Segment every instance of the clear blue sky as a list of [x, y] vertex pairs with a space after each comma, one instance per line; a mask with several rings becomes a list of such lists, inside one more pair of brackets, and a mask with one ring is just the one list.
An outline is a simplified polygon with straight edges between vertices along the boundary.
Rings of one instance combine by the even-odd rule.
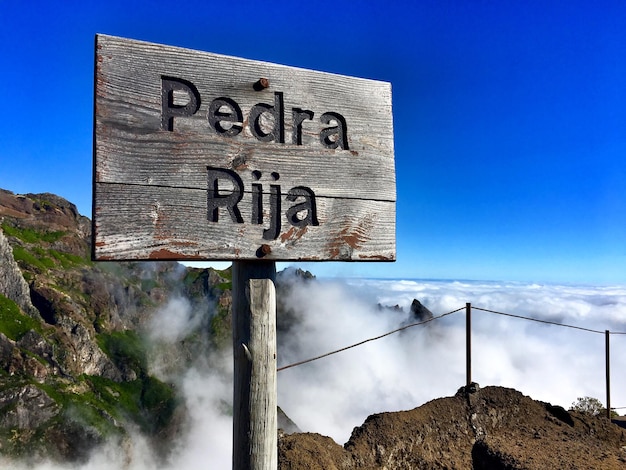
[[91, 216], [92, 119], [94, 34], [101, 33], [349, 75], [392, 82], [397, 176], [397, 263], [325, 263], [305, 266], [319, 274], [411, 278], [451, 278], [606, 283], [626, 283], [626, 2], [467, 1], [259, 2], [195, 1], [176, 2], [84, 1], [53, 2], [0, 0], [0, 85], [3, 112], [0, 121], [0, 187], [18, 193], [52, 191], [76, 203], [81, 213]]

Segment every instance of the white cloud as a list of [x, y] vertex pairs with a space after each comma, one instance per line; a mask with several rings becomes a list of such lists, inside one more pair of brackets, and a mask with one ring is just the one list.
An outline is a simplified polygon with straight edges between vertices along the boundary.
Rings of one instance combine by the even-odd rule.
[[[408, 311], [414, 297], [437, 315], [463, 307], [469, 301], [475, 307], [571, 324], [598, 330], [626, 331], [626, 286], [605, 287], [542, 285], [527, 285], [519, 283], [420, 281], [352, 280], [305, 283], [286, 300], [303, 315], [288, 338], [280, 338], [279, 366], [316, 356], [390, 331], [411, 321]], [[361, 424], [372, 413], [414, 408], [434, 398], [453, 395], [465, 382], [465, 317], [462, 311], [422, 326], [415, 327], [314, 362], [282, 371], [278, 375], [278, 403], [303, 431], [329, 435], [341, 444], [348, 439], [353, 428]], [[514, 388], [531, 397], [568, 408], [577, 397], [588, 395], [605, 402], [604, 335], [506, 317], [473, 309], [472, 315], [472, 378], [482, 386], [497, 385]], [[171, 460], [161, 466], [162, 470], [231, 467], [232, 421], [227, 409], [232, 401], [232, 358], [228, 352], [224, 357], [200, 357], [191, 368], [172, 373], [172, 367], [156, 367], [156, 371], [169, 370], [169, 378], [177, 381], [192, 416], [188, 430], [175, 442]], [[172, 343], [200, 324], [186, 301], [178, 299], [156, 314], [150, 328], [152, 339]], [[157, 468], [142, 439], [135, 439], [129, 451], [130, 457], [109, 447], [94, 455], [80, 470], [104, 470], [125, 468], [139, 470]], [[626, 380], [621, 372], [626, 366], [626, 335], [611, 337], [612, 406], [626, 406]], [[404, 307], [404, 313], [377, 309], [377, 303]], [[47, 464], [36, 469], [57, 470], [53, 465]]]
[[188, 431], [180, 437], [175, 444], [176, 448], [164, 470], [216, 468], [230, 468], [232, 464], [232, 420], [228, 411], [229, 404], [232, 403], [232, 370], [229, 377], [213, 370], [193, 368], [185, 373], [181, 385], [181, 389], [189, 412], [190, 420]]
[[188, 335], [201, 324], [203, 318], [200, 312], [193, 312], [190, 301], [186, 298], [182, 297], [173, 297], [167, 301], [165, 305], [157, 310], [150, 319], [147, 325], [148, 336], [153, 340], [161, 340], [169, 343], [173, 343], [184, 338]]

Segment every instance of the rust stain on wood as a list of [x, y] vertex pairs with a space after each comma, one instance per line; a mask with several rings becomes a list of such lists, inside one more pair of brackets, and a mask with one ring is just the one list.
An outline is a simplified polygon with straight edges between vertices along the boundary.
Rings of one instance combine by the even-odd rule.
[[280, 235], [280, 239], [282, 243], [289, 241], [291, 244], [297, 241], [308, 231], [308, 225], [302, 228], [298, 228], [293, 225], [288, 231]]
[[352, 254], [354, 250], [358, 250], [370, 239], [369, 232], [371, 231], [372, 223], [371, 217], [366, 216], [357, 224], [348, 226], [341, 230], [327, 245], [327, 249], [332, 259], [343, 259], [352, 258]]

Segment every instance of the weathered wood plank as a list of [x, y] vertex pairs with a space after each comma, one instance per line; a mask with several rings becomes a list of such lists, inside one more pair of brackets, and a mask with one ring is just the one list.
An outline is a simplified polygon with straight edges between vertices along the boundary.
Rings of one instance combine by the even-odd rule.
[[[350, 132], [357, 141], [365, 137], [365, 143], [383, 145], [393, 149], [393, 136], [391, 132], [391, 89], [389, 83], [344, 76], [191, 50], [106, 36], [97, 36], [97, 58], [96, 81], [97, 105], [106, 107], [98, 113], [112, 127], [143, 129], [147, 132], [155, 132], [161, 129], [161, 76], [178, 77], [192, 81], [196, 86], [202, 99], [199, 110], [190, 117], [175, 120], [176, 130], [203, 134], [212, 131], [206, 119], [206, 111], [212, 99], [225, 96], [237, 101], [246, 117], [252, 105], [262, 102], [273, 104], [275, 91], [283, 93], [285, 109], [290, 112], [294, 107], [315, 111], [315, 119], [307, 120], [304, 129], [308, 129], [304, 136], [302, 146], [319, 146], [317, 139], [318, 131], [322, 126], [317, 119], [319, 114], [330, 111], [341, 113], [354, 131]], [[261, 76], [270, 79], [270, 87], [258, 93], [251, 87]], [[286, 133], [290, 138], [293, 130], [292, 121], [289, 116], [285, 121]], [[244, 139], [254, 140], [248, 128], [244, 128]]]
[[257, 258], [257, 250], [266, 243], [272, 252], [262, 258], [277, 261], [288, 260], [389, 261], [395, 258], [395, 204], [387, 201], [359, 200], [348, 200], [336, 198], [317, 198], [317, 209], [319, 226], [293, 227], [282, 211], [280, 235], [274, 240], [263, 240], [262, 235], [263, 229], [269, 226], [269, 216], [265, 217], [266, 222], [262, 225], [249, 223], [252, 211], [250, 197], [244, 196], [239, 205], [244, 223], [234, 223], [226, 210], [220, 209], [218, 222], [207, 222], [207, 196], [205, 190], [110, 184], [96, 184], [101, 207], [94, 208], [99, 215], [94, 224], [97, 259], [121, 259], [130, 260], [153, 259], [214, 259], [235, 260]]
[[[146, 147], [139, 154], [129, 137], [100, 142], [98, 150], [102, 156], [97, 167], [97, 181], [104, 183], [121, 183], [141, 185], [184, 187], [206, 189], [207, 185], [206, 168], [209, 161], [213, 167], [234, 169], [240, 175], [248, 189], [253, 181], [252, 171], [263, 169], [266, 176], [259, 181], [265, 181], [271, 172], [279, 172], [281, 185], [288, 189], [295, 186], [306, 186], [315, 188], [315, 194], [321, 196], [395, 201], [395, 172], [381, 170], [389, 159], [378, 154], [370, 155], [357, 165], [353, 155], [344, 152], [338, 153], [328, 149], [316, 150], [313, 155], [305, 150], [295, 152], [292, 146], [244, 148], [231, 141], [212, 141], [204, 135], [189, 143], [172, 142], [165, 133], [152, 136], [137, 136], [132, 139]], [[322, 178], [318, 175], [328, 174], [328, 167], [333, 169], [332, 177]]]
[[[94, 148], [94, 259], [253, 259], [261, 244], [270, 244], [272, 260], [395, 260], [395, 178], [390, 84], [107, 36], [96, 36]], [[214, 202], [233, 193], [243, 199], [236, 205], [242, 214], [241, 223], [232, 223], [225, 208], [218, 222], [210, 220], [208, 196]], [[281, 231], [272, 229], [273, 237], [263, 237], [260, 221], [277, 223], [271, 207], [282, 205]], [[284, 212], [303, 202], [310, 209], [298, 211], [299, 217]], [[270, 80], [267, 88], [254, 87], [261, 76]], [[280, 185], [281, 197], [273, 197]], [[316, 220], [310, 217], [316, 205]]]

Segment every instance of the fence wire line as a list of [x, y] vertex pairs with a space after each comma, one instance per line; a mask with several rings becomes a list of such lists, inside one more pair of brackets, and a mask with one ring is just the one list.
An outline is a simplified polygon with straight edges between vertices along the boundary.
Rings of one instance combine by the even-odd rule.
[[364, 344], [368, 342], [374, 341], [409, 328], [425, 324], [460, 311], [465, 309], [465, 307], [461, 307], [461, 308], [418, 322], [410, 324], [388, 332], [379, 336], [367, 339], [357, 343], [311, 358], [278, 368], [277, 367], [277, 372], [294, 367], [318, 360], [347, 350]]
[[[277, 368], [277, 372], [301, 365], [321, 359], [347, 350], [364, 344], [368, 342], [374, 341], [409, 328], [425, 324], [452, 314], [466, 309], [466, 307], [461, 307], [457, 309], [423, 321], [410, 324], [383, 334], [376, 337], [370, 338], [354, 344], [311, 358], [281, 367]], [[605, 331], [597, 330], [540, 319], [502, 312], [476, 307], [470, 304], [471, 308], [477, 310], [500, 315], [552, 325], [581, 330], [583, 331], [601, 334], [605, 334]], [[612, 335], [626, 335], [626, 332], [608, 332]]]
[[[605, 331], [596, 330], [572, 325], [565, 324], [547, 320], [544, 320], [507, 313], [476, 307], [472, 305], [471, 308], [473, 309], [487, 312], [505, 316], [537, 322], [547, 324], [564, 327], [590, 332], [594, 333], [605, 334]], [[611, 334], [618, 335], [622, 335], [626, 334], [626, 332], [608, 332]]]

